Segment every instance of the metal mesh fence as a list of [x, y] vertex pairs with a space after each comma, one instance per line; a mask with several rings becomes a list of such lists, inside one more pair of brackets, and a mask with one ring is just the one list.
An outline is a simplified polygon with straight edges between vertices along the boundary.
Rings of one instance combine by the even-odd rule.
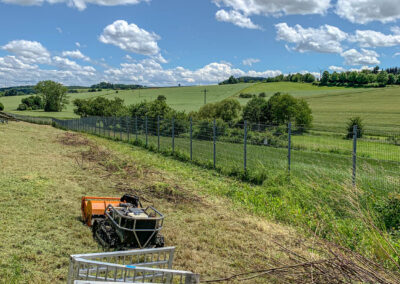
[[135, 143], [145, 146], [149, 149], [195, 162], [200, 165], [217, 169], [226, 174], [239, 175], [261, 182], [279, 174], [286, 174], [311, 183], [319, 182], [351, 185], [352, 184], [371, 191], [377, 190], [390, 192], [398, 190], [400, 183], [400, 133], [387, 132], [384, 136], [381, 130], [375, 133], [373, 129], [368, 130], [368, 134], [359, 139], [351, 133], [347, 135], [329, 132], [323, 133], [315, 130], [304, 132], [301, 126], [292, 127], [291, 125], [277, 126], [245, 123], [231, 124], [220, 121], [206, 121], [180, 120], [172, 118], [128, 117], [88, 117], [74, 120], [64, 120], [52, 119], [58, 126], [72, 130], [86, 132], [113, 139]]

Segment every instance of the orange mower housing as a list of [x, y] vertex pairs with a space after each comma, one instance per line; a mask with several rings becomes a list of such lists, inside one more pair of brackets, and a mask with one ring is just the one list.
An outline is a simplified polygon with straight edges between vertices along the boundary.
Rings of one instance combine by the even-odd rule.
[[90, 227], [93, 225], [93, 218], [99, 217], [105, 215], [105, 209], [110, 205], [117, 207], [121, 202], [120, 198], [112, 197], [92, 197], [84, 196], [83, 198], [82, 196], [81, 207], [82, 217], [84, 222]]

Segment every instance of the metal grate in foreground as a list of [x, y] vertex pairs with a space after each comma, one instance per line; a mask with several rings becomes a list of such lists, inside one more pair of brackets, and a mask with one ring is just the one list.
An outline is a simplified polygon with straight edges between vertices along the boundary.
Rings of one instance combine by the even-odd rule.
[[134, 250], [100, 253], [71, 255], [68, 276], [67, 284], [82, 283], [78, 281], [90, 281], [85, 283], [99, 282], [116, 283], [162, 283], [173, 284], [177, 283], [188, 284], [194, 284], [199, 283], [199, 275], [186, 271], [173, 270], [172, 267], [175, 247]]

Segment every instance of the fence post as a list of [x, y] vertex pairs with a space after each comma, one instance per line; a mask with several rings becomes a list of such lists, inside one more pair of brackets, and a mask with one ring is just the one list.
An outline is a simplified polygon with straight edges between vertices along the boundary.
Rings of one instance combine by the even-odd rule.
[[158, 139], [157, 143], [158, 147], [158, 151], [160, 151], [160, 117], [158, 114], [157, 119], [157, 135]]
[[175, 132], [174, 128], [174, 124], [175, 122], [173, 117], [172, 120], [172, 152], [174, 155], [175, 145], [175, 135], [174, 131]]
[[288, 172], [290, 176], [291, 170], [291, 134], [292, 126], [291, 122], [289, 122], [288, 127]]
[[148, 145], [148, 118], [149, 117], [145, 116], [145, 130], [146, 144], [146, 148]]
[[107, 119], [108, 134], [108, 138], [112, 137], [111, 136], [110, 120], [110, 117], [105, 118]]
[[113, 131], [114, 141], [116, 137], [116, 117], [113, 117]]
[[138, 119], [136, 115], [135, 117], [135, 136], [136, 142], [138, 139]]
[[245, 119], [244, 124], [244, 170], [246, 173], [247, 169], [247, 122]]
[[213, 166], [215, 170], [216, 167], [216, 121], [214, 118], [213, 125]]
[[192, 136], [193, 132], [192, 123], [192, 117], [190, 117], [190, 159], [192, 162], [193, 158], [193, 153], [192, 149], [193, 150], [192, 138], [193, 134]]
[[127, 134], [127, 140], [129, 144], [130, 141], [130, 132], [129, 125], [129, 121], [128, 117], [125, 117], [126, 128]]
[[356, 187], [356, 178], [357, 154], [357, 140], [358, 132], [357, 125], [354, 125], [353, 128], [353, 143], [352, 162], [353, 166], [352, 173], [352, 183], [353, 187]]
[[101, 120], [103, 127], [103, 137], [106, 137], [106, 123], [105, 122], [107, 118], [104, 118], [104, 116]]

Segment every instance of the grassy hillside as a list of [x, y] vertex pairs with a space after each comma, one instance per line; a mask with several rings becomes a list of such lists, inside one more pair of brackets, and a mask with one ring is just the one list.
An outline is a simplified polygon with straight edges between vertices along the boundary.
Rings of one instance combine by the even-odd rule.
[[[364, 119], [368, 131], [372, 134], [385, 134], [384, 132], [400, 131], [400, 113], [398, 109], [400, 102], [400, 88], [396, 86], [376, 89], [333, 87], [320, 87], [302, 83], [280, 82], [276, 83], [268, 83], [202, 86], [147, 89], [143, 90], [115, 91], [105, 91], [93, 93], [87, 93], [70, 94], [71, 102], [76, 98], [86, 98], [100, 96], [106, 96], [110, 98], [119, 97], [125, 100], [126, 105], [146, 100], [153, 100], [159, 95], [167, 96], [167, 101], [174, 109], [189, 111], [198, 110], [204, 103], [204, 89], [208, 89], [207, 102], [215, 102], [230, 97], [237, 98], [243, 106], [250, 100], [238, 98], [239, 93], [259, 94], [264, 91], [269, 97], [277, 92], [289, 93], [297, 97], [301, 97], [308, 101], [313, 111], [315, 129], [324, 131], [343, 132], [348, 118], [352, 116], [360, 116]], [[46, 113], [42, 111], [31, 111], [19, 112], [15, 111], [23, 96], [17, 97], [1, 97], [0, 101], [5, 105], [6, 111], [28, 115], [64, 118], [71, 118], [76, 117], [73, 112], [73, 104], [69, 104], [66, 110], [60, 113]]]
[[[286, 92], [296, 97], [302, 97], [309, 103], [313, 112], [315, 128], [319, 130], [338, 132], [343, 132], [348, 118], [354, 116], [361, 116], [364, 120], [367, 129], [372, 133], [377, 132], [382, 133], [395, 131], [399, 132], [400, 126], [400, 113], [399, 109], [400, 101], [400, 88], [396, 86], [392, 87], [374, 89], [358, 88], [330, 87], [320, 87], [309, 84], [299, 83], [281, 82], [279, 83], [259, 83], [242, 90], [241, 92], [245, 93], [258, 94], [264, 91], [269, 97], [277, 92]], [[238, 99], [243, 105], [250, 99]]]
[[[318, 253], [310, 250], [311, 246], [319, 251], [316, 238], [306, 238], [291, 227], [274, 223], [251, 213], [252, 208], [245, 206], [239, 201], [225, 196], [224, 192], [250, 192], [258, 188], [219, 175], [213, 172], [167, 158], [127, 144], [109, 141], [91, 136], [76, 135], [47, 126], [40, 126], [19, 122], [0, 126], [0, 206], [0, 222], [3, 229], [0, 233], [0, 283], [65, 283], [66, 279], [70, 254], [96, 252], [103, 251], [93, 239], [90, 229], [80, 221], [80, 199], [82, 195], [99, 196], [120, 196], [127, 192], [133, 192], [143, 197], [144, 205], [152, 204], [166, 215], [163, 231], [167, 245], [176, 246], [175, 268], [193, 271], [202, 275], [202, 280], [219, 278], [246, 271], [254, 271], [282, 265], [292, 265], [305, 260], [319, 260]], [[292, 274], [278, 276], [268, 274], [254, 279], [250, 283], [293, 283]], [[296, 260], [291, 257], [292, 252], [304, 259]], [[291, 251], [287, 255], [281, 247]]]
[[28, 115], [53, 117], [62, 118], [71, 118], [76, 117], [73, 111], [72, 101], [77, 98], [87, 98], [101, 96], [107, 96], [107, 98], [111, 98], [118, 97], [124, 99], [126, 105], [140, 102], [145, 100], [150, 101], [155, 99], [160, 95], [166, 96], [168, 104], [169, 104], [175, 109], [180, 110], [184, 110], [187, 112], [198, 110], [204, 103], [204, 94], [203, 90], [207, 88], [207, 103], [216, 102], [222, 100], [238, 93], [239, 91], [252, 85], [253, 84], [237, 84], [233, 85], [226, 85], [220, 86], [216, 85], [204, 86], [180, 87], [162, 88], [156, 88], [137, 90], [118, 91], [104, 90], [100, 92], [91, 93], [85, 92], [74, 94], [69, 94], [70, 99], [70, 103], [65, 111], [58, 113], [46, 113], [42, 111], [30, 111], [18, 112], [16, 110], [21, 101], [25, 96], [7, 97], [0, 98], [0, 101], [5, 105], [5, 111]]

